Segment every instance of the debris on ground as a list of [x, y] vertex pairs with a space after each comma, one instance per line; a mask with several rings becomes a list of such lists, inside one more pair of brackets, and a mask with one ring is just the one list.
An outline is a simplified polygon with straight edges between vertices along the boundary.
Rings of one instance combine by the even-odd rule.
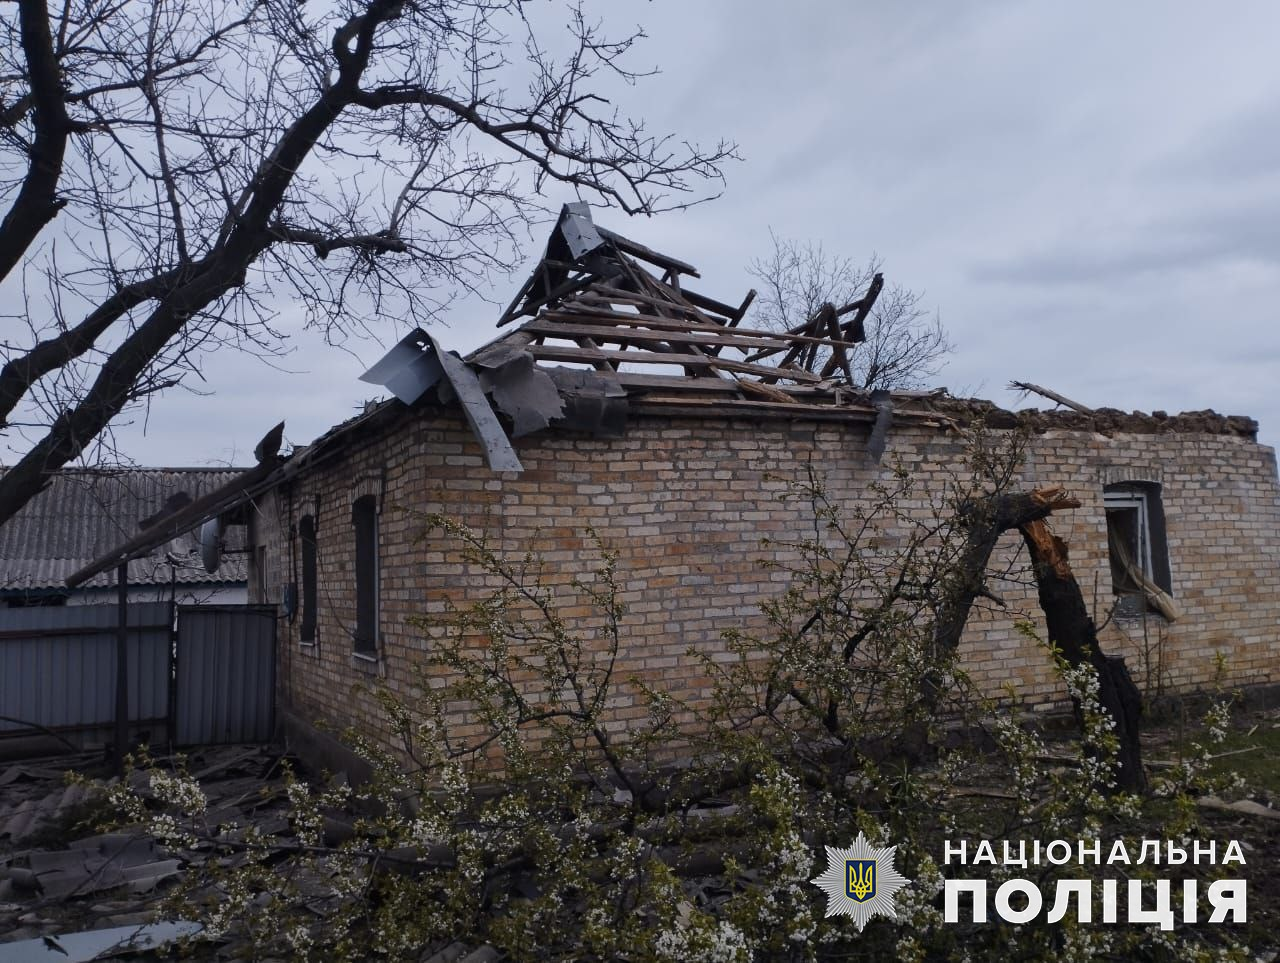
[[[105, 788], [111, 785], [101, 753], [81, 753], [13, 764], [0, 771], [0, 955], [0, 962], [97, 960], [125, 956], [152, 959], [169, 943], [199, 935], [199, 923], [163, 918], [159, 905], [190, 867], [202, 866], [211, 855], [201, 850], [174, 852], [139, 831], [99, 831], [106, 817]], [[290, 825], [285, 788], [286, 761], [296, 774], [303, 766], [274, 747], [233, 745], [192, 749], [184, 755], [183, 763], [207, 796], [210, 824], [236, 823], [243, 831], [252, 826], [265, 840], [287, 850], [299, 845]], [[503, 957], [491, 948], [455, 941], [425, 949], [420, 959], [432, 963], [495, 963]], [[212, 944], [200, 958], [237, 959], [249, 952], [245, 934], [233, 934]], [[168, 757], [152, 757], [161, 766], [176, 760]], [[68, 780], [72, 772], [89, 778]]]

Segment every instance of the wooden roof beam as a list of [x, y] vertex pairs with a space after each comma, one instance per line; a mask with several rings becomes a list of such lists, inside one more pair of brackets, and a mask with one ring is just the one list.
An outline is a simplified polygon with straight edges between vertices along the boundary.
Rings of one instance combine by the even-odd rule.
[[603, 238], [612, 242], [619, 250], [664, 269], [676, 271], [697, 278], [702, 277], [697, 269], [688, 263], [656, 251], [607, 229], [597, 225], [596, 229]]

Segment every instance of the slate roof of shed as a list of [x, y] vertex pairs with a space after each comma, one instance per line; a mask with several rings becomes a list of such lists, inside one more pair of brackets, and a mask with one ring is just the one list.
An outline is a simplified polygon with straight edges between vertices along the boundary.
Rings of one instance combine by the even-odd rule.
[[[129, 470], [66, 469], [55, 474], [50, 485], [7, 522], [0, 525], [0, 592], [65, 588], [66, 577], [140, 531], [140, 522], [160, 512], [171, 498], [184, 492], [194, 499], [239, 477], [242, 469], [152, 468]], [[204, 571], [194, 531], [159, 546], [151, 555], [129, 562], [130, 585], [168, 585], [173, 577], [181, 584], [226, 584], [246, 581], [246, 560], [242, 554], [226, 554], [215, 574]], [[115, 573], [108, 570], [87, 581], [85, 588], [114, 585]]]

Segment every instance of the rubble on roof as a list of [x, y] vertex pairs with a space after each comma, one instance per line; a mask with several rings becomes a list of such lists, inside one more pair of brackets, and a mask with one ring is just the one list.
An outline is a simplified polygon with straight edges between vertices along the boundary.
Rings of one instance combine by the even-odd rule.
[[1171, 414], [1161, 411], [1149, 413], [1138, 411], [1129, 412], [1107, 407], [1082, 410], [1006, 410], [987, 400], [956, 398], [942, 393], [917, 400], [915, 406], [957, 421], [981, 420], [991, 428], [1000, 429], [1022, 428], [1037, 433], [1052, 431], [1088, 431], [1108, 436], [1116, 434], [1203, 434], [1239, 437], [1256, 442], [1258, 423], [1251, 417], [1235, 415], [1223, 415], [1210, 409]]
[[585, 203], [566, 205], [541, 260], [497, 325], [501, 327], [529, 318], [513, 331], [470, 357], [477, 362], [498, 349], [520, 348], [538, 363], [557, 362], [589, 367], [630, 393], [661, 397], [683, 396], [751, 399], [786, 405], [814, 397], [833, 402], [836, 386], [853, 387], [849, 356], [865, 338], [864, 323], [884, 283], [879, 274], [862, 297], [840, 308], [827, 303], [810, 319], [786, 332], [741, 327], [741, 323], [756, 293], [751, 290], [737, 307], [691, 290], [682, 279], [700, 277], [694, 266], [655, 251], [594, 224]]
[[[1114, 433], [1204, 432], [1257, 439], [1254, 420], [1202, 411], [1173, 416], [1090, 409], [1039, 386], [1018, 382], [1016, 386], [1070, 407], [1066, 412], [1007, 411], [988, 401], [952, 398], [945, 390], [876, 392], [852, 383], [851, 356], [865, 339], [865, 325], [885, 282], [878, 273], [862, 296], [845, 305], [824, 304], [809, 320], [787, 331], [761, 330], [741, 326], [756, 293], [750, 290], [736, 307], [693, 290], [687, 281], [701, 277], [693, 265], [640, 244], [595, 223], [585, 203], [565, 205], [543, 255], [497, 323], [508, 332], [462, 359], [420, 329], [411, 332], [361, 378], [387, 387], [406, 406], [424, 398], [447, 404], [459, 400], [493, 470], [519, 470], [519, 460], [509, 440], [549, 428], [617, 438], [624, 433], [629, 415], [783, 417], [864, 422], [869, 428], [865, 450], [876, 461], [885, 452], [889, 427], [897, 421], [944, 429], [979, 418], [995, 428], [1059, 429]], [[368, 410], [327, 433], [284, 470], [287, 475], [340, 450], [339, 439], [396, 415], [395, 401]]]

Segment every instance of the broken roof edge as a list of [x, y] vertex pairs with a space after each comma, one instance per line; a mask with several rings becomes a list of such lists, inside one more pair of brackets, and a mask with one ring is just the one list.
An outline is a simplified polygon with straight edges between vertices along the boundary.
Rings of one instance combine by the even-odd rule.
[[999, 429], [1023, 428], [1039, 433], [1055, 430], [1096, 432], [1106, 435], [1118, 433], [1152, 435], [1175, 434], [1183, 435], [1200, 434], [1239, 437], [1257, 443], [1258, 422], [1250, 416], [1221, 414], [1211, 409], [1189, 411], [1173, 414], [1158, 410], [1149, 413], [1138, 410], [1128, 411], [1106, 407], [1093, 408], [1087, 413], [1069, 409], [1005, 409], [986, 399], [960, 398], [944, 395], [925, 403], [939, 414], [958, 419], [982, 419], [988, 427]]
[[[1025, 429], [1040, 435], [1049, 431], [1090, 432], [1104, 434], [1183, 435], [1200, 434], [1237, 437], [1257, 443], [1258, 422], [1249, 416], [1225, 415], [1209, 410], [1171, 414], [1100, 408], [1087, 416], [1074, 411], [1008, 410], [984, 399], [960, 398], [942, 394], [922, 395], [892, 394], [894, 423], [911, 422], [925, 427], [952, 428], [979, 420], [994, 430]], [[688, 398], [636, 396], [632, 402], [632, 414], [711, 418], [725, 416], [794, 420], [874, 422], [877, 411], [869, 405], [789, 404], [733, 399], [700, 404]]]
[[[942, 388], [889, 392], [895, 424], [914, 424], [948, 430], [979, 419], [992, 429], [1024, 428], [1037, 433], [1056, 430], [1144, 434], [1204, 434], [1241, 437], [1256, 443], [1258, 423], [1248, 416], [1225, 415], [1209, 410], [1172, 414], [1098, 408], [1088, 415], [1069, 410], [1006, 409], [987, 399], [955, 397]], [[873, 423], [879, 414], [871, 399], [871, 392], [842, 389], [842, 403], [778, 402], [730, 398], [710, 400], [639, 392], [627, 396], [630, 414], [637, 417], [741, 418]], [[393, 397], [370, 404], [366, 410], [330, 429], [309, 445], [296, 449], [271, 480], [271, 485], [286, 481], [343, 448], [344, 441], [355, 431], [367, 432], [391, 429], [403, 419], [452, 411], [462, 416], [459, 404], [442, 402], [428, 395], [407, 406]], [[536, 434], [580, 433], [554, 423]]]

